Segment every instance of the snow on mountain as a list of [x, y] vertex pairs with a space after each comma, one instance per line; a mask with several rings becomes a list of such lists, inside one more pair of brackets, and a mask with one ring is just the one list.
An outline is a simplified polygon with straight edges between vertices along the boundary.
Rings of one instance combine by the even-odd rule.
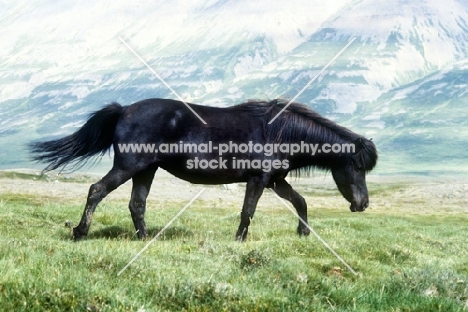
[[[18, 1], [13, 4], [3, 4], [5, 14], [1, 17], [0, 22], [4, 36], [0, 44], [0, 84], [0, 102], [42, 96], [36, 92], [47, 83], [49, 88], [39, 93], [48, 92], [50, 96], [61, 97], [64, 90], [48, 90], [53, 83], [66, 84], [74, 90], [67, 90], [66, 94], [75, 95], [77, 100], [82, 100], [89, 94], [105, 87], [113, 88], [123, 84], [130, 85], [136, 82], [142, 87], [140, 79], [156, 83], [148, 71], [120, 41], [119, 36], [125, 40], [166, 79], [173, 85], [180, 85], [182, 89], [191, 89], [185, 78], [192, 76], [198, 78], [196, 85], [207, 86], [206, 91], [192, 90], [184, 92], [189, 100], [197, 100], [197, 94], [209, 93], [214, 85], [220, 87], [219, 82], [244, 76], [273, 60], [277, 55], [293, 49], [319, 28], [321, 23], [349, 0], [315, 1], [313, 9], [308, 2], [301, 0], [290, 1], [286, 4], [280, 1], [177, 1], [137, 2], [115, 1], [111, 5], [100, 2], [58, 3], [46, 0], [39, 2]], [[269, 50], [265, 50], [264, 43], [268, 43]]]
[[[112, 2], [60, 2], [44, 0], [38, 1], [0, 2], [0, 25], [3, 35], [0, 46], [0, 167], [29, 164], [24, 146], [25, 142], [68, 134], [81, 125], [89, 113], [107, 103], [115, 101], [127, 104], [149, 97], [175, 97], [124, 45], [119, 38], [123, 39], [187, 101], [219, 106], [228, 106], [253, 98], [271, 99], [280, 97], [291, 100], [351, 39], [356, 39], [349, 47], [297, 100], [311, 106], [319, 112], [380, 141], [383, 155], [396, 155], [409, 141], [405, 139], [408, 135], [415, 140], [405, 150], [419, 156], [417, 150], [434, 129], [441, 133], [453, 133], [456, 122], [467, 116], [462, 104], [468, 99], [464, 81], [468, 68], [468, 3], [461, 1], [357, 0], [279, 1], [256, 1], [238, 0], [128, 2], [120, 0]], [[462, 149], [447, 143], [460, 156]], [[466, 123], [461, 123], [460, 133], [465, 133]], [[425, 156], [425, 164], [436, 160]]]
[[[464, 1], [450, 0], [442, 2], [435, 0], [426, 0], [417, 2], [402, 0], [375, 1], [369, 0], [358, 0], [349, 4], [334, 17], [324, 23], [321, 38], [332, 37], [336, 40], [353, 36], [357, 37], [361, 45], [360, 51], [356, 51], [359, 58], [357, 64], [369, 69], [369, 73], [365, 75], [366, 80], [371, 84], [389, 88], [397, 86], [414, 80], [434, 71], [450, 67], [454, 62], [468, 57], [468, 3]], [[377, 73], [387, 72], [388, 79]]]
[[[468, 3], [451, 0], [443, 2], [428, 0], [416, 3], [404, 0], [375, 1], [369, 0], [356, 0], [346, 5], [322, 25], [321, 29], [312, 35], [307, 42], [303, 43], [290, 53], [300, 59], [314, 59], [307, 64], [317, 72], [340, 48], [353, 38], [356, 39], [342, 57], [338, 59], [328, 72], [329, 81], [306, 94], [312, 107], [322, 100], [320, 94], [327, 93], [327, 99], [333, 101], [332, 110], [336, 113], [354, 113], [358, 107], [358, 103], [375, 101], [383, 94], [394, 88], [410, 83], [440, 70], [452, 68], [454, 62], [468, 58]], [[325, 51], [325, 53], [312, 54], [308, 51]], [[285, 62], [291, 62], [290, 56]]]
[[[120, 37], [130, 44], [184, 99], [197, 101], [203, 98], [205, 103], [216, 105], [230, 105], [250, 95], [245, 89], [232, 92], [233, 79], [243, 77], [259, 67], [271, 61], [280, 53], [292, 50], [317, 30], [323, 21], [349, 0], [315, 1], [313, 6], [304, 0], [293, 0], [285, 3], [278, 0], [270, 1], [152, 1], [75, 2], [33, 1], [0, 2], [0, 26], [3, 34], [0, 46], [0, 145], [9, 147], [0, 149], [0, 166], [13, 162], [28, 163], [24, 143], [31, 140], [69, 133], [71, 129], [62, 125], [80, 125], [90, 112], [111, 101], [117, 101], [128, 104], [146, 97], [174, 97], [122, 43]], [[214, 93], [223, 93], [222, 97], [209, 96]]]
[[390, 171], [397, 172], [409, 164], [408, 170], [415, 172], [448, 171], [459, 172], [467, 169], [468, 161], [467, 155], [468, 151], [468, 72], [466, 68], [466, 61], [454, 63], [452, 68], [436, 72], [411, 83], [394, 89], [384, 94], [376, 101], [363, 104], [360, 114], [366, 116], [361, 119], [362, 130], [379, 142], [380, 159], [386, 163]]
[[165, 56], [181, 55], [196, 51], [236, 46], [240, 41], [250, 41], [259, 36], [264, 36], [274, 41], [279, 52], [289, 51], [308, 38], [328, 16], [349, 0], [338, 0], [331, 3], [325, 0], [315, 1], [313, 9], [308, 10], [310, 5], [307, 1], [299, 0], [290, 1], [286, 4], [281, 1], [184, 1], [135, 1], [131, 5], [126, 1], [115, 1], [110, 4], [103, 2], [65, 2], [58, 4], [54, 1], [48, 0], [39, 2], [19, 1], [10, 5], [4, 5], [5, 13], [0, 22], [6, 38], [2, 38], [0, 54], [2, 65], [7, 67], [33, 66], [28, 72], [40, 71], [47, 80], [64, 78], [64, 69], [71, 73], [100, 70], [113, 70], [127, 67], [133, 58], [117, 38], [121, 36], [150, 61]]

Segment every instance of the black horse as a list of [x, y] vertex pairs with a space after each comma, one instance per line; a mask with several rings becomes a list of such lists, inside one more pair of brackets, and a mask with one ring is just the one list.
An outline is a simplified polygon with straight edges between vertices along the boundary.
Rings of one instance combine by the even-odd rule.
[[[239, 227], [236, 236], [237, 240], [244, 241], [258, 201], [265, 188], [271, 188], [280, 196], [293, 204], [300, 218], [307, 222], [307, 206], [303, 197], [297, 193], [285, 179], [288, 173], [317, 168], [330, 170], [340, 192], [350, 203], [351, 211], [364, 211], [369, 203], [365, 175], [376, 166], [377, 152], [373, 142], [323, 117], [305, 105], [294, 103], [288, 106], [283, 100], [263, 101], [253, 101], [226, 108], [210, 107], [187, 103], [198, 115], [193, 114], [182, 102], [165, 99], [147, 99], [128, 106], [113, 103], [90, 115], [89, 119], [78, 131], [61, 139], [30, 143], [30, 149], [34, 160], [49, 163], [43, 171], [50, 171], [70, 164], [81, 165], [90, 157], [105, 153], [112, 145], [115, 153], [113, 168], [98, 182], [91, 185], [81, 222], [73, 230], [74, 239], [79, 240], [87, 235], [95, 208], [104, 197], [129, 179], [134, 181], [129, 207], [139, 238], [148, 237], [144, 217], [147, 198], [156, 170], [162, 168], [174, 175], [191, 183], [210, 184], [247, 183]], [[309, 228], [300, 221], [297, 230], [300, 235], [309, 235]], [[287, 107], [273, 122], [269, 123], [286, 105]], [[207, 124], [202, 123], [198, 117], [202, 118]]]

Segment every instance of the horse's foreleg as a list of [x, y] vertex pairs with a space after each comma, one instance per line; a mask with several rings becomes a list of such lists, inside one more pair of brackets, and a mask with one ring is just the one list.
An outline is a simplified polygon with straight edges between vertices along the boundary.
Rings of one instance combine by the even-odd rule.
[[306, 223], [305, 225], [300, 219], [297, 231], [299, 235], [309, 235], [311, 230], [306, 226], [308, 221], [307, 216], [307, 205], [305, 199], [298, 193], [292, 188], [290, 184], [286, 182], [287, 181], [283, 179], [276, 182], [273, 189], [279, 196], [291, 202], [295, 208], [299, 217]]
[[73, 237], [75, 240], [79, 240], [85, 237], [88, 233], [94, 211], [99, 203], [104, 197], [126, 181], [132, 176], [128, 171], [118, 170], [113, 168], [111, 171], [98, 182], [94, 184], [90, 187], [85, 208], [80, 222], [78, 226], [73, 229]]
[[243, 206], [242, 208], [240, 225], [236, 234], [236, 240], [241, 241], [245, 241], [248, 233], [248, 228], [253, 217], [258, 201], [262, 194], [266, 184], [261, 178], [257, 177], [249, 180], [247, 183]]
[[133, 176], [133, 185], [131, 199], [129, 203], [129, 207], [134, 225], [137, 232], [138, 238], [143, 239], [148, 236], [144, 218], [146, 207], [146, 200], [149, 193], [150, 189], [155, 173], [157, 169], [157, 166], [154, 166], [140, 172]]

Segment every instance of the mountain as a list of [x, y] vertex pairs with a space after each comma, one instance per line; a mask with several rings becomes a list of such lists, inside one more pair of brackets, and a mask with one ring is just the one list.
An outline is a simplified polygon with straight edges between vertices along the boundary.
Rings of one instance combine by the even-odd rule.
[[[279, 85], [288, 85], [278, 92], [291, 95], [302, 86], [329, 61], [331, 57], [353, 38], [357, 39], [335, 63], [330, 69], [321, 86], [314, 84], [305, 98], [312, 104], [325, 99], [332, 99], [336, 107], [329, 107], [336, 113], [352, 113], [357, 107], [358, 102], [375, 100], [385, 92], [420, 79], [437, 71], [452, 67], [453, 63], [468, 58], [468, 5], [455, 1], [441, 2], [435, 1], [424, 1], [416, 7], [412, 1], [393, 0], [382, 2], [361, 0], [350, 3], [324, 23], [320, 29], [286, 56], [264, 67], [275, 69], [269, 75], [287, 78], [276, 80]], [[287, 91], [290, 86], [298, 86], [293, 90]], [[259, 79], [263, 79], [265, 75], [260, 75]]]
[[375, 132], [375, 138], [380, 142], [381, 159], [389, 163], [388, 170], [394, 172], [401, 171], [401, 167], [412, 166], [406, 170], [414, 172], [440, 172], [449, 171], [462, 173], [466, 172], [468, 149], [468, 121], [467, 117], [468, 97], [468, 61], [456, 63], [449, 69], [439, 71], [406, 85], [394, 89], [380, 97], [378, 100], [363, 106], [362, 114], [367, 116], [361, 119], [368, 123], [364, 127], [378, 129], [382, 132]]
[[0, 168], [35, 167], [28, 160], [25, 144], [30, 141], [61, 136], [75, 131], [84, 121], [89, 113], [114, 100], [125, 105], [149, 97], [176, 98], [121, 41], [127, 42], [185, 101], [217, 106], [230, 106], [252, 98], [271, 99], [279, 97], [291, 100], [350, 41], [355, 40], [321, 76], [311, 84], [297, 100], [310, 106], [322, 114], [375, 140], [382, 158], [376, 171], [381, 173], [428, 172], [454, 172], [461, 168], [468, 168], [466, 159], [467, 133], [466, 87], [468, 43], [468, 3], [454, 0], [442, 2], [428, 0], [422, 1], [392, 0], [381, 2], [366, 0], [314, 1], [314, 5], [304, 1], [231, 1], [216, 1], [134, 2], [115, 1], [110, 5], [95, 3], [18, 2], [13, 6], [0, 2], [0, 25], [7, 35], [0, 46], [0, 122]]
[[[64, 135], [76, 130], [89, 113], [112, 101], [128, 104], [144, 98], [153, 97], [174, 98], [173, 94], [123, 45], [119, 38], [124, 38], [187, 101], [200, 101], [202, 96], [217, 92], [223, 93], [223, 97], [209, 99], [206, 104], [216, 104], [224, 99], [226, 94], [232, 98], [228, 104], [237, 103], [243, 96], [235, 96], [230, 86], [235, 75], [247, 70], [256, 64], [248, 61], [248, 54], [266, 43], [264, 63], [274, 58], [281, 51], [287, 51], [307, 39], [334, 10], [323, 1], [317, 1], [317, 15], [323, 15], [322, 20], [308, 16], [300, 10], [304, 3], [296, 0], [286, 6], [279, 1], [262, 2], [238, 1], [161, 1], [149, 3], [142, 1], [129, 4], [125, 1], [114, 1], [110, 6], [99, 2], [58, 4], [54, 1], [29, 2], [21, 1], [10, 4], [0, 2], [0, 25], [4, 34], [0, 43], [0, 168], [31, 166], [25, 148], [27, 141]], [[287, 10], [279, 10], [280, 6]]]

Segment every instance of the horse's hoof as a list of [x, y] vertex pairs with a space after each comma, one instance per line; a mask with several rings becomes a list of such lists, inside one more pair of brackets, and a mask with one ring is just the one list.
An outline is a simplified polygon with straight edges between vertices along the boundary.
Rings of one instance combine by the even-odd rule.
[[297, 231], [298, 235], [301, 236], [309, 236], [310, 232], [310, 229], [306, 227], [302, 228], [298, 228]]
[[245, 242], [245, 238], [243, 238], [240, 236], [236, 236], [236, 239], [235, 240], [242, 243]]
[[149, 236], [147, 235], [138, 235], [138, 239], [142, 241], [145, 241], [149, 239]]
[[236, 234], [236, 241], [243, 242], [246, 240], [248, 232], [248, 228], [242, 228], [244, 229], [239, 229]]
[[73, 240], [75, 241], [79, 241], [84, 239], [87, 235], [87, 233], [83, 233], [78, 227], [74, 227], [76, 228], [73, 228], [73, 234], [72, 232]]

